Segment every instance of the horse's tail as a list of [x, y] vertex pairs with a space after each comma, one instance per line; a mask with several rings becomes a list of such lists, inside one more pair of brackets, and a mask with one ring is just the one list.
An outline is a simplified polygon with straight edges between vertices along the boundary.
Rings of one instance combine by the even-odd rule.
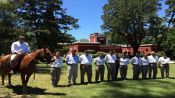
[[35, 80], [35, 72], [34, 70], [33, 80]]

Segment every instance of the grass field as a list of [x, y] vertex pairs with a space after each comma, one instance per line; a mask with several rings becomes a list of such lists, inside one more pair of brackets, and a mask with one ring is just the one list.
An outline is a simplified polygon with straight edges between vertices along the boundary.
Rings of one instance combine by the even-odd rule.
[[[160, 79], [160, 69], [158, 72], [158, 79], [144, 80], [132, 80], [132, 74], [131, 65], [129, 65], [128, 74], [127, 78], [130, 80], [120, 81], [121, 80], [109, 82], [94, 83], [82, 85], [78, 85], [69, 87], [66, 86], [67, 82], [67, 69], [66, 65], [63, 66], [62, 71], [61, 79], [59, 85], [61, 85], [61, 87], [52, 88], [51, 83], [49, 71], [49, 67], [45, 68], [41, 66], [46, 66], [44, 65], [38, 65], [35, 80], [33, 80], [33, 74], [29, 81], [28, 88], [28, 94], [24, 95], [22, 95], [21, 90], [22, 90], [20, 76], [21, 75], [17, 74], [12, 76], [12, 83], [14, 86], [10, 88], [8, 87], [2, 88], [1, 86], [0, 91], [0, 97], [4, 97], [8, 98], [13, 97], [17, 98], [20, 97], [24, 98], [28, 97], [51, 98], [80, 98], [175, 98], [175, 69], [175, 65], [174, 64], [170, 65], [170, 79]], [[95, 80], [94, 75], [95, 77], [95, 67], [93, 67], [93, 81]], [[80, 74], [77, 80], [78, 84], [80, 81]], [[106, 76], [106, 72], [105, 75], [105, 80], [107, 79]], [[7, 78], [5, 82], [7, 85]]]

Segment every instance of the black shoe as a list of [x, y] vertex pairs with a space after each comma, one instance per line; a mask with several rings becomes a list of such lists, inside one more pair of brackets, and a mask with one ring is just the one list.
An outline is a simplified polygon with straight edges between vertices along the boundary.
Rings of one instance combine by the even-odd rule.
[[84, 84], [84, 82], [81, 82], [81, 84]]
[[73, 85], [78, 85], [75, 83], [73, 83]]

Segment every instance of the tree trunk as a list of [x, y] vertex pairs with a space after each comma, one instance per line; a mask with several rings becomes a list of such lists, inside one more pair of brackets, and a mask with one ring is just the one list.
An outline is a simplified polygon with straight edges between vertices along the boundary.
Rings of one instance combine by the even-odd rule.
[[133, 54], [135, 55], [137, 53], [140, 46], [141, 45], [135, 44], [131, 45], [131, 46], [133, 49]]
[[36, 37], [38, 49], [42, 48], [41, 45], [39, 37], [39, 35], [36, 31]]

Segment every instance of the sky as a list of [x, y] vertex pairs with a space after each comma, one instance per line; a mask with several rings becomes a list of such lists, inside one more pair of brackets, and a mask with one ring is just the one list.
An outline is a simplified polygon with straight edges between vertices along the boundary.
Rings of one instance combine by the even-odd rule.
[[[78, 25], [79, 23], [80, 27], [79, 29], [69, 31], [69, 33], [73, 35], [77, 40], [84, 39], [89, 39], [89, 35], [95, 32], [103, 33], [102, 32], [104, 31], [102, 31], [100, 26], [104, 23], [103, 22], [101, 18], [101, 16], [103, 13], [103, 7], [107, 2], [109, 0], [63, 0], [63, 8], [67, 8], [67, 14], [73, 16], [75, 18], [79, 19]], [[157, 13], [161, 16], [164, 16], [165, 9], [166, 7], [163, 0], [161, 3], [163, 4], [162, 6], [162, 10]]]

